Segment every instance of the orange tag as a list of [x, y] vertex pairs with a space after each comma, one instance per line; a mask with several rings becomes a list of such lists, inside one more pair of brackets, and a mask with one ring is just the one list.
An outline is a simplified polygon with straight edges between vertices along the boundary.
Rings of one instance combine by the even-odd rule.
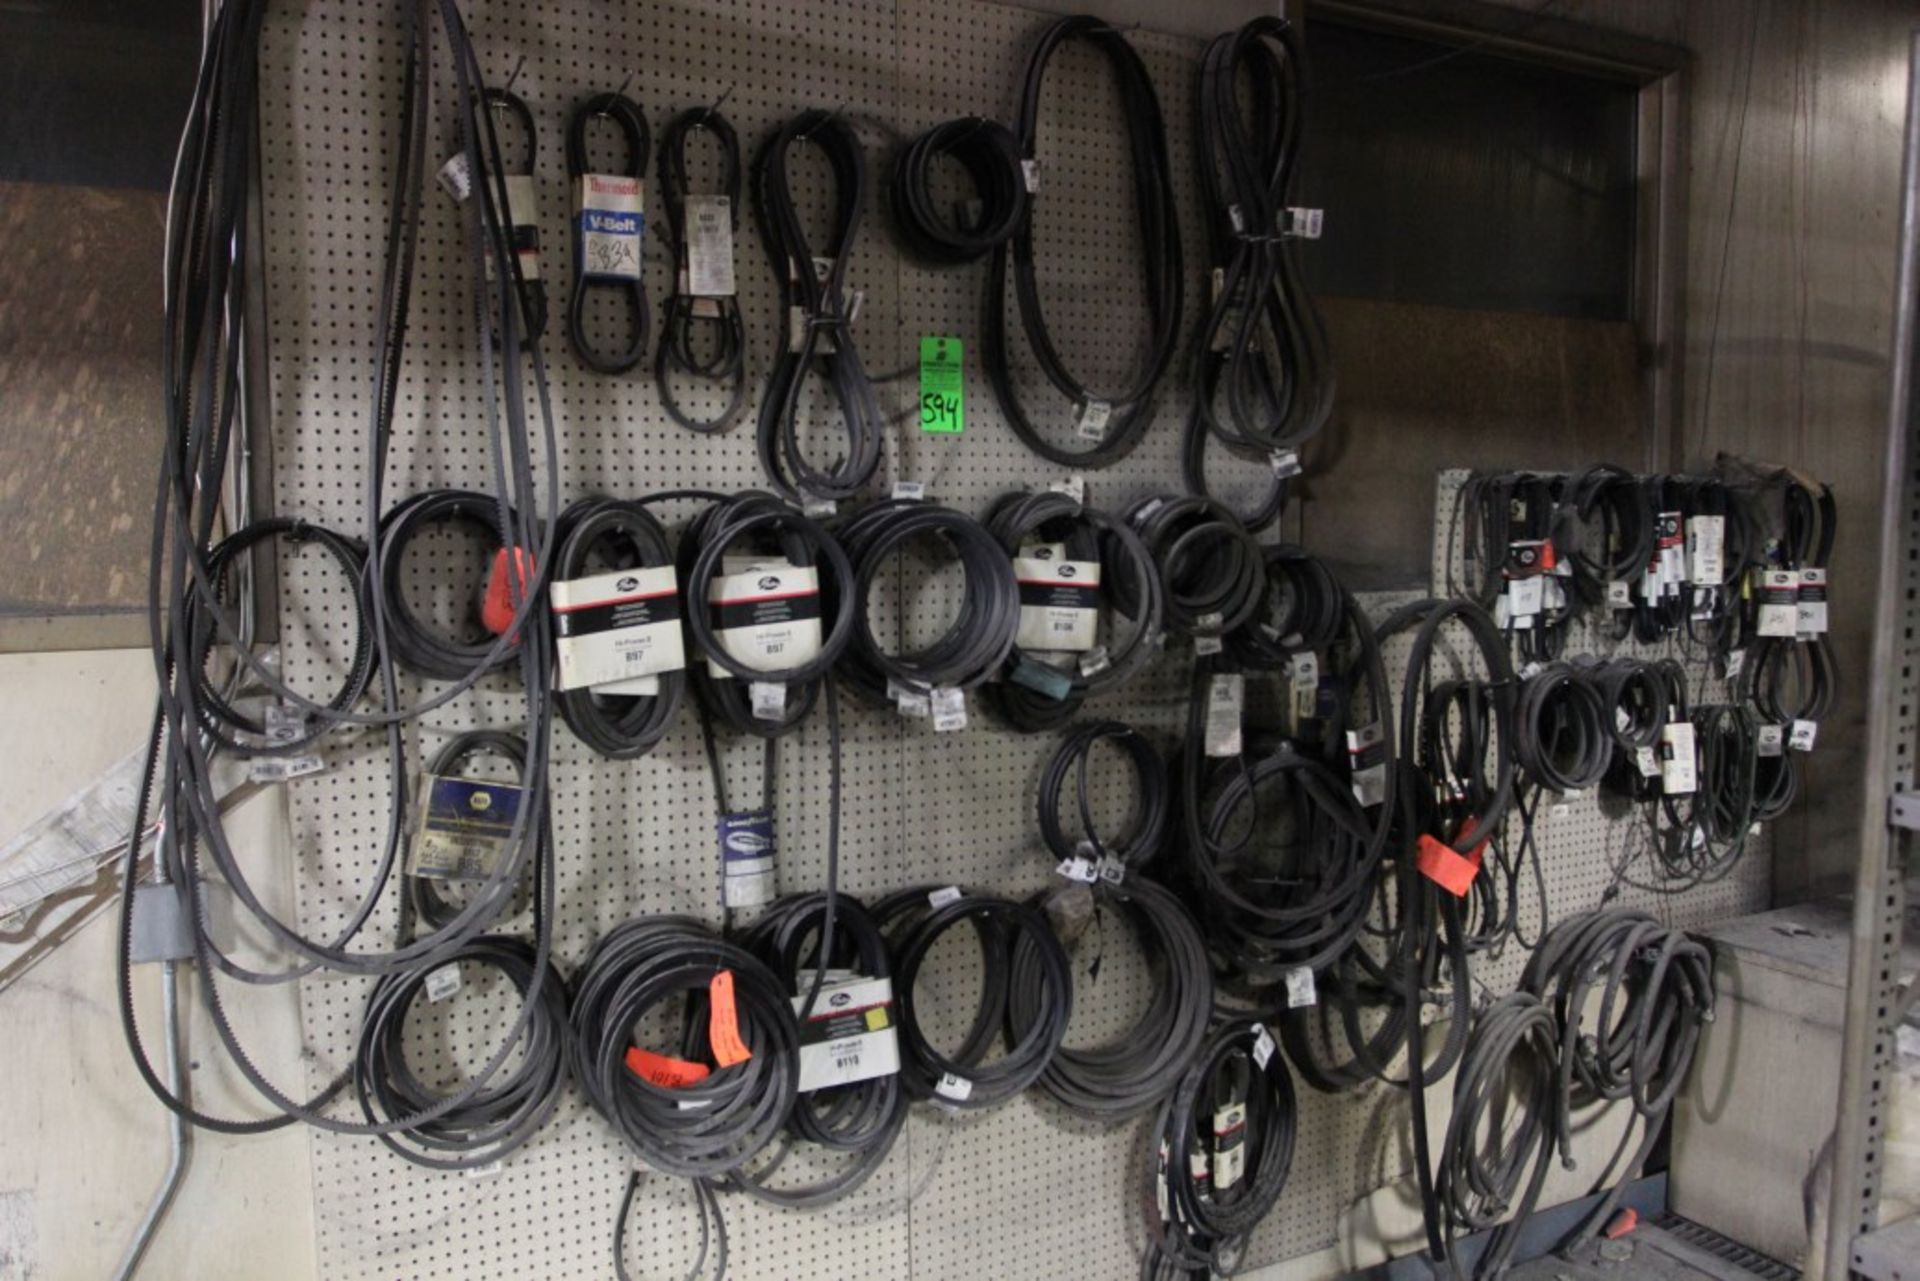
[[1552, 539], [1543, 540], [1541, 551], [1539, 567], [1542, 572], [1553, 570], [1557, 564], [1557, 557]]
[[710, 1069], [705, 1065], [662, 1055], [636, 1047], [631, 1047], [626, 1051], [625, 1062], [628, 1069], [649, 1082], [667, 1088], [679, 1088], [696, 1083], [710, 1075]]
[[1631, 1233], [1638, 1225], [1639, 1221], [1637, 1211], [1631, 1207], [1623, 1208], [1604, 1233], [1609, 1240], [1616, 1240]]
[[523, 601], [530, 592], [534, 566], [533, 559], [524, 548], [514, 548], [518, 572], [518, 584], [509, 584], [507, 548], [496, 550], [482, 604], [482, 622], [495, 636], [506, 632], [512, 625], [518, 601]]
[[1487, 842], [1483, 841], [1468, 854], [1462, 855], [1445, 843], [1430, 835], [1424, 833], [1418, 840], [1416, 864], [1422, 874], [1457, 897], [1464, 897], [1469, 891], [1480, 869]]
[[735, 1003], [734, 976], [732, 970], [720, 970], [710, 981], [710, 1005], [709, 1028], [710, 1044], [716, 1064], [723, 1069], [751, 1059], [751, 1053], [740, 1037]]

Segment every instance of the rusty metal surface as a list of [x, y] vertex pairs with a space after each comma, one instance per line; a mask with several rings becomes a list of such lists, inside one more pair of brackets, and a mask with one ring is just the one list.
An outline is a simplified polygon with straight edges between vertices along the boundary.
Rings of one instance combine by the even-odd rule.
[[1567, 470], [1601, 458], [1639, 466], [1645, 454], [1641, 374], [1634, 328], [1630, 324], [1330, 298], [1321, 300], [1343, 389], [1328, 435], [1308, 454], [1311, 473], [1302, 512], [1305, 542], [1347, 571], [1357, 587], [1385, 589], [1423, 585], [1428, 577], [1433, 522], [1431, 477], [1442, 468], [1521, 467]]
[[[0, 183], [0, 244], [6, 245], [6, 270], [0, 274], [0, 538], [10, 554], [0, 562], [0, 618], [87, 614], [131, 616], [144, 607], [153, 469], [160, 440], [160, 269], [165, 198], [163, 193]], [[126, 626], [107, 623], [101, 630], [124, 636]]]

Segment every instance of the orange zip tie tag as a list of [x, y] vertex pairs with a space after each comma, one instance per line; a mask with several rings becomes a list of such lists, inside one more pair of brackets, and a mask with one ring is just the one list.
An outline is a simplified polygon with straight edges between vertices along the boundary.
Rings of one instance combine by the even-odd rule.
[[1457, 897], [1464, 897], [1469, 891], [1481, 868], [1482, 858], [1488, 842], [1483, 840], [1468, 854], [1462, 855], [1447, 844], [1428, 834], [1423, 834], [1418, 840], [1416, 863], [1418, 870], [1429, 879]]
[[[508, 579], [508, 549], [503, 547], [496, 551], [483, 598], [481, 614], [483, 624], [494, 635], [504, 634], [512, 625], [516, 611], [516, 598]], [[526, 549], [517, 547], [513, 549], [518, 569], [517, 596], [522, 602], [531, 591], [534, 563]]]
[[1639, 1218], [1637, 1211], [1630, 1206], [1621, 1210], [1604, 1233], [1609, 1240], [1616, 1240], [1629, 1234], [1638, 1226]]
[[742, 1040], [739, 1033], [734, 987], [734, 976], [732, 970], [720, 970], [709, 983], [710, 1003], [709, 1030], [710, 1044], [716, 1064], [723, 1069], [750, 1060], [751, 1053]]
[[625, 1054], [625, 1064], [630, 1071], [653, 1084], [666, 1088], [678, 1088], [694, 1084], [710, 1075], [710, 1069], [705, 1065], [662, 1055], [636, 1047], [630, 1047]]

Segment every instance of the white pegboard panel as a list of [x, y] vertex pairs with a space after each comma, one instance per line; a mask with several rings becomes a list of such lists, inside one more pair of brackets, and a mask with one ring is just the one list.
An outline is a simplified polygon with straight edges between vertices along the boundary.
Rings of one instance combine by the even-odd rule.
[[[748, 157], [777, 122], [809, 107], [840, 108], [868, 144], [870, 199], [849, 283], [867, 296], [856, 334], [870, 371], [907, 369], [921, 334], [955, 334], [967, 342], [967, 433], [933, 438], [913, 429], [911, 378], [882, 385], [883, 404], [897, 419], [875, 492], [899, 478], [926, 481], [930, 497], [977, 514], [999, 493], [1056, 477], [1004, 428], [977, 360], [984, 265], [938, 270], [901, 258], [887, 236], [884, 188], [892, 148], [936, 121], [979, 113], [1010, 119], [1029, 42], [1047, 19], [1024, 9], [972, 0], [632, 0], [471, 0], [464, 7], [483, 65], [497, 84], [525, 57], [515, 88], [536, 115], [542, 252], [552, 317], [543, 343], [558, 421], [561, 500], [687, 486], [734, 490], [760, 485], [750, 421], [719, 438], [684, 433], [662, 414], [647, 369], [608, 379], [578, 365], [562, 332], [571, 270], [562, 138], [571, 103], [626, 81], [656, 133], [672, 115], [722, 97]], [[399, 83], [395, 7], [386, 0], [316, 0], [273, 10], [262, 57], [264, 185], [275, 509], [355, 533], [363, 525], [366, 398]], [[733, 1275], [743, 1278], [1130, 1276], [1140, 1247], [1140, 1125], [1089, 1126], [1034, 1094], [960, 1122], [917, 1108], [891, 1160], [849, 1201], [807, 1214], [727, 1197]], [[329, 1278], [606, 1276], [613, 1217], [631, 1162], [608, 1127], [574, 1095], [535, 1140], [490, 1177], [435, 1175], [406, 1164], [372, 1140], [313, 1138], [320, 1271]], [[968, 731], [943, 736], [847, 700], [842, 884], [861, 895], [913, 883], [967, 883], [1011, 895], [1039, 890], [1049, 875], [1030, 811], [1036, 779], [1056, 739], [1005, 732], [976, 704]], [[567, 969], [607, 927], [640, 912], [683, 911], [716, 920], [711, 787], [691, 713], [648, 758], [631, 764], [600, 760], [555, 726], [553, 819], [559, 893], [554, 948]], [[1071, 47], [1055, 60], [1041, 114], [1041, 153], [1051, 158], [1038, 217], [1050, 318], [1068, 361], [1092, 383], [1117, 382], [1134, 359], [1140, 314], [1131, 264], [1128, 163], [1104, 64]], [[413, 320], [387, 483], [390, 498], [448, 485], [486, 486], [464, 264], [452, 203], [433, 190], [426, 199]], [[339, 927], [382, 853], [389, 797], [382, 738], [369, 733], [330, 742], [327, 773], [294, 785], [290, 806], [302, 929], [323, 937]], [[1287, 1194], [1248, 1252], [1255, 1265], [1327, 1246], [1351, 1201], [1399, 1171], [1397, 1095], [1382, 1090], [1331, 1100], [1303, 1090], [1300, 1144]], [[785, 888], [817, 887], [824, 875], [826, 742], [820, 716], [780, 753], [779, 822]], [[319, 684], [344, 651], [343, 586], [310, 555], [281, 558], [282, 646], [291, 678]], [[1187, 245], [1189, 318], [1199, 304], [1199, 229], [1190, 148], [1195, 39], [1130, 31], [1160, 90]], [[1107, 509], [1178, 486], [1177, 448], [1189, 381], [1177, 359], [1147, 439], [1126, 462], [1090, 477], [1090, 501]], [[1145, 970], [1124, 931], [1109, 921], [1099, 982], [1079, 982], [1070, 1042], [1087, 1045], [1122, 1028], [1139, 1000]], [[628, 1246], [640, 1275], [680, 1275], [693, 1257], [695, 1221], [683, 1188], [660, 1181], [638, 1204]], [[311, 980], [301, 992], [313, 1087], [351, 1060], [365, 983]], [[492, 678], [404, 732], [413, 765], [466, 727], [513, 727], [525, 708], [512, 673]], [[1087, 710], [1133, 722], [1169, 749], [1184, 720], [1185, 658], [1172, 653], [1130, 689]], [[754, 394], [779, 331], [776, 297], [750, 207], [737, 250]], [[425, 1061], [480, 1060], [507, 1007], [484, 984], [417, 1037]], [[479, 565], [457, 539], [425, 539], [406, 577], [443, 612], [471, 589]], [[1546, 849], [1571, 911], [1605, 838], [1603, 821], [1551, 818]], [[725, 758], [735, 788], [757, 784], [758, 745], [731, 744]], [[953, 978], [932, 983], [932, 1004], [960, 1005], [969, 981], [960, 947]], [[649, 238], [647, 286], [657, 314], [669, 282], [657, 239]], [[818, 213], [826, 192], [803, 155], [798, 196]], [[1016, 370], [1031, 390], [1041, 383], [1023, 349]], [[1098, 799], [1117, 814], [1126, 802], [1116, 781]], [[435, 147], [453, 149], [444, 102]]]

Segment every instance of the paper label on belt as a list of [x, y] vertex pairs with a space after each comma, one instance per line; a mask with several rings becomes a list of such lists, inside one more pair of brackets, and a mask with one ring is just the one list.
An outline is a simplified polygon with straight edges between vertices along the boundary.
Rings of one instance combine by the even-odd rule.
[[641, 179], [633, 176], [586, 174], [576, 178], [574, 190], [575, 217], [576, 270], [584, 279], [638, 280], [641, 275], [642, 240], [644, 231], [644, 187]]
[[[823, 986], [809, 1016], [800, 1024], [799, 1091], [804, 1093], [898, 1073], [900, 1064], [890, 978], [859, 978]], [[797, 1017], [806, 1004], [805, 985], [792, 1004]]]
[[1077, 561], [1056, 557], [1051, 546], [1028, 549], [1029, 555], [1014, 558], [1013, 565], [1019, 589], [1021, 607], [1016, 642], [1023, 650], [1078, 653], [1092, 650], [1097, 644], [1101, 566], [1098, 561]]
[[[819, 655], [822, 639], [818, 577], [815, 568], [794, 566], [783, 562], [766, 562], [738, 572], [727, 572], [711, 580], [708, 597], [711, 623], [722, 649], [739, 663], [755, 671], [777, 671], [801, 666]], [[732, 675], [710, 658], [710, 673], [722, 678]]]
[[491, 875], [504, 853], [522, 802], [523, 788], [513, 783], [423, 774], [418, 794], [422, 799], [417, 827], [408, 849], [408, 870], [412, 875], [436, 879], [484, 879]]
[[733, 236], [733, 213], [729, 197], [717, 193], [686, 196], [684, 203], [687, 264], [686, 294], [698, 298], [730, 297], [736, 293]]
[[657, 692], [657, 679], [651, 692], [626, 682], [684, 668], [685, 660], [676, 572], [671, 565], [648, 569], [631, 569], [552, 583], [549, 602], [554, 621], [559, 689], [601, 688], [612, 693]]

